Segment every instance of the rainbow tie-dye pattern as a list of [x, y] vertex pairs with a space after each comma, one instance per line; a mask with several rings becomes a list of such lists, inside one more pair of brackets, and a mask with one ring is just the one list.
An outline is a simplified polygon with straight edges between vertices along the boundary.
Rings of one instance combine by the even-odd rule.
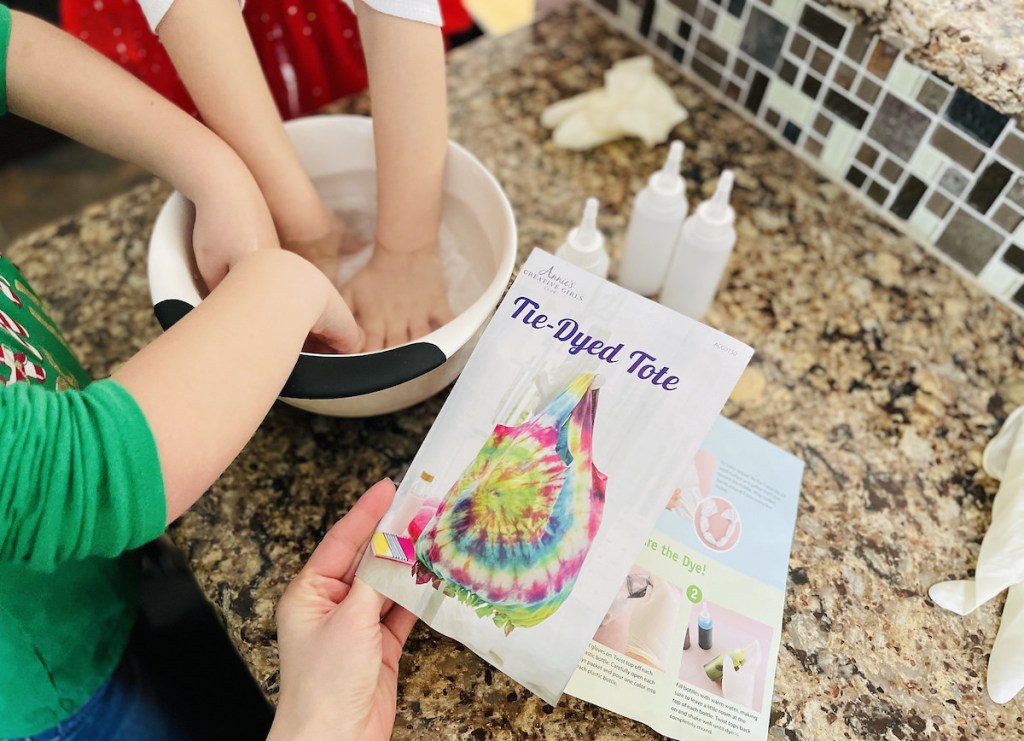
[[517, 427], [498, 426], [452, 488], [416, 542], [417, 563], [413, 567], [418, 583], [432, 581], [436, 588], [476, 609], [480, 618], [489, 616], [508, 634], [515, 627], [535, 626], [553, 614], [569, 596], [601, 523], [607, 480], [592, 461], [592, 440], [598, 393], [593, 372], [579, 375], [539, 413]]

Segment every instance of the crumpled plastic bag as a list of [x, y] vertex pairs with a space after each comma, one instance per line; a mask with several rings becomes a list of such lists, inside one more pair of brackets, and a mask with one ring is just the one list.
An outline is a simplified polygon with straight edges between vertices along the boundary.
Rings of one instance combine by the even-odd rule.
[[993, 506], [992, 521], [982, 543], [978, 559], [975, 579], [947, 581], [933, 584], [928, 594], [938, 605], [964, 616], [1005, 589], [1009, 590], [988, 665], [987, 688], [991, 699], [1000, 704], [1008, 702], [1024, 687], [1024, 526], [1024, 407], [1019, 407], [1008, 418], [1000, 431], [988, 444], [983, 454], [983, 466], [989, 475], [1001, 481]]
[[541, 124], [553, 131], [553, 141], [558, 146], [569, 150], [583, 151], [626, 136], [637, 136], [650, 146], [665, 142], [675, 126], [688, 118], [689, 114], [677, 101], [671, 88], [655, 73], [653, 59], [646, 55], [616, 62], [605, 74], [605, 86], [550, 105], [541, 114]]

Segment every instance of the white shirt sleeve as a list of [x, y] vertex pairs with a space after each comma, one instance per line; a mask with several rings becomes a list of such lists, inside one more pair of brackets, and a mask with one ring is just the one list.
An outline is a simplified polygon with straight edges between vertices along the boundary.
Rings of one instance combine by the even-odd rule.
[[[376, 11], [404, 19], [421, 22], [440, 27], [443, 24], [438, 0], [364, 0], [364, 2]], [[138, 0], [151, 28], [154, 32], [175, 0]], [[354, 12], [354, 0], [344, 0]], [[241, 0], [243, 7], [245, 0]]]
[[[443, 24], [438, 0], [363, 0], [367, 5], [376, 11], [397, 17], [429, 24], [439, 27]], [[354, 11], [354, 0], [344, 0]]]

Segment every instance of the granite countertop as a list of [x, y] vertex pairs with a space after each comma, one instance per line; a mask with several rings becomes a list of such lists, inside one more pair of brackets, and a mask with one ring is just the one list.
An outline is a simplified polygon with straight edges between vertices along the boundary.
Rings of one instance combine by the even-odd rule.
[[821, 0], [826, 4], [850, 10], [872, 28], [891, 38], [899, 38], [911, 57], [924, 67], [938, 73], [1004, 113], [1019, 116], [1024, 112], [1024, 3], [1018, 0], [839, 0]]
[[[795, 536], [772, 714], [772, 739], [1024, 737], [1021, 699], [1001, 708], [986, 698], [982, 682], [1002, 603], [997, 599], [964, 619], [938, 609], [925, 596], [931, 582], [971, 574], [997, 485], [980, 470], [981, 450], [1016, 405], [1024, 403], [1024, 320], [982, 293], [695, 86], [660, 65], [692, 117], [675, 132], [688, 144], [685, 169], [691, 202], [708, 196], [722, 167], [735, 167], [739, 242], [709, 323], [752, 345], [757, 353], [723, 413], [807, 462]], [[279, 692], [273, 612], [277, 599], [320, 537], [370, 483], [403, 474], [444, 400], [443, 394], [402, 413], [362, 421], [316, 417], [279, 404], [225, 475], [172, 530], [240, 652], [271, 699]], [[596, 86], [612, 61], [638, 54], [640, 48], [578, 5], [508, 37], [480, 40], [451, 54], [451, 135], [479, 156], [506, 187], [520, 225], [520, 261], [535, 243], [553, 250], [592, 194], [602, 200], [601, 224], [615, 253], [621, 244], [631, 199], [666, 153], [629, 139], [583, 154], [556, 150], [537, 120], [544, 105]], [[8, 250], [44, 296], [88, 368], [102, 375], [157, 335], [144, 276], [146, 239], [167, 187], [154, 182], [32, 234]], [[567, 696], [553, 709], [460, 646], [420, 625], [414, 632], [402, 662], [396, 737], [607, 739], [658, 737], [646, 727]], [[363, 98], [337, 106], [337, 110], [365, 111]]]

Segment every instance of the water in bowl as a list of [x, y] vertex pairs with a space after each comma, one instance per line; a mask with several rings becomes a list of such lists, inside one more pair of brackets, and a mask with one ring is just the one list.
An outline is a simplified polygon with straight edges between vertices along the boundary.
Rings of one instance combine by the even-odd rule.
[[[439, 236], [440, 250], [451, 310], [457, 315], [471, 306], [482, 294], [493, 278], [497, 269], [495, 252], [481, 223], [467, 203], [453, 194], [444, 192], [442, 202], [442, 220]], [[352, 278], [370, 259], [374, 240], [376, 211], [376, 179], [374, 171], [367, 170], [341, 173], [313, 178], [313, 182], [322, 199], [341, 218], [353, 239], [366, 244], [368, 248], [344, 257], [340, 260], [337, 281], [341, 286]]]

